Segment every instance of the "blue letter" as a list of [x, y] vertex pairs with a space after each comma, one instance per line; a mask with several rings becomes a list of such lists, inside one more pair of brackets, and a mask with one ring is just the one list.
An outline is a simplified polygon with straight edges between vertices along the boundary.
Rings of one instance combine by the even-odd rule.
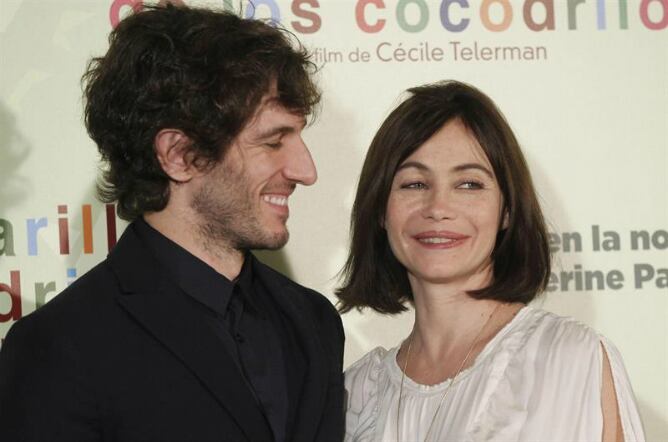
[[461, 32], [465, 30], [469, 25], [470, 19], [464, 18], [457, 24], [451, 22], [449, 18], [449, 9], [451, 4], [455, 3], [459, 4], [463, 8], [469, 8], [468, 0], [443, 0], [440, 11], [441, 21], [445, 29], [451, 32]]
[[41, 228], [46, 227], [48, 223], [47, 217], [43, 217], [38, 220], [32, 218], [27, 220], [28, 254], [31, 256], [36, 256], [38, 251], [37, 240], [37, 231]]
[[256, 10], [259, 6], [264, 5], [268, 6], [271, 12], [271, 21], [276, 24], [280, 23], [281, 19], [280, 14], [280, 10], [276, 4], [275, 0], [255, 0], [250, 3], [249, 1], [250, 5], [246, 10], [245, 18], [250, 19], [255, 18], [255, 14]]

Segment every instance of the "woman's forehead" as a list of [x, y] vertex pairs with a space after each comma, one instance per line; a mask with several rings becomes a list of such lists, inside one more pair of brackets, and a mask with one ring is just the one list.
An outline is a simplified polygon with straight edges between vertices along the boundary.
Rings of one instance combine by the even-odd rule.
[[473, 133], [457, 118], [446, 123], [427, 140], [406, 158], [398, 167], [397, 172], [406, 166], [415, 163], [422, 164], [430, 169], [437, 168], [454, 168], [461, 164], [479, 164], [490, 170], [492, 169], [490, 162], [480, 144]]

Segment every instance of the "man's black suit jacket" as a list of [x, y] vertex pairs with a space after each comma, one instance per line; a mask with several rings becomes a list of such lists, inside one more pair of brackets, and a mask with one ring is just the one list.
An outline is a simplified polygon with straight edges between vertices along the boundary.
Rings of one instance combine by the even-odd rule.
[[[195, 309], [201, 308], [173, 284], [130, 225], [106, 260], [86, 274], [46, 305], [14, 324], [7, 336], [0, 354], [0, 441], [154, 441], [158, 442], [177, 441], [272, 441], [271, 430], [236, 365], [227, 354], [222, 343], [199, 318]], [[279, 304], [296, 329], [308, 366], [303, 382], [293, 433], [293, 441], [340, 441], [344, 437], [342, 360], [344, 336], [340, 319], [333, 307], [322, 295], [299, 285], [257, 261], [257, 276], [276, 293]]]

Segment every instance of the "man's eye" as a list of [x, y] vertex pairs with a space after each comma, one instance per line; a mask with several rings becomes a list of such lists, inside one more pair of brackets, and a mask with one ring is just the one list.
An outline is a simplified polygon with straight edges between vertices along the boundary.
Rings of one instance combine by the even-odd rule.
[[269, 142], [265, 143], [265, 145], [273, 149], [277, 149], [281, 147], [282, 145], [283, 144], [279, 141], [275, 142]]
[[418, 190], [425, 189], [427, 188], [426, 184], [422, 182], [417, 181], [415, 182], [409, 182], [401, 185], [402, 190], [403, 189], [414, 189]]

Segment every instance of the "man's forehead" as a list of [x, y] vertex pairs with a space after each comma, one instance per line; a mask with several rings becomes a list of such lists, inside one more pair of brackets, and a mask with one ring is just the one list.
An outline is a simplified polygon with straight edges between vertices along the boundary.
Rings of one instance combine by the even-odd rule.
[[277, 95], [271, 95], [267, 94], [262, 100], [255, 111], [253, 116], [246, 127], [248, 127], [262, 123], [268, 120], [280, 119], [285, 123], [291, 122], [290, 123], [301, 126], [300, 128], [306, 126], [307, 118], [303, 113], [286, 108], [281, 102]]

